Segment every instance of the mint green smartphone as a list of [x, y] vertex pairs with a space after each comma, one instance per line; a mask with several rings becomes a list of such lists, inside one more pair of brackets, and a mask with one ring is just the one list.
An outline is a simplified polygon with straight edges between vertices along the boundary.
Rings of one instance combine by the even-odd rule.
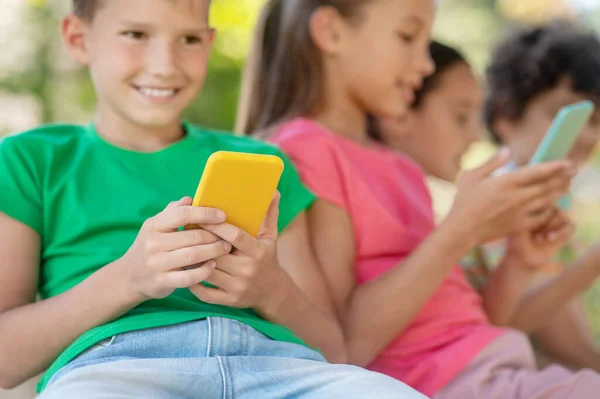
[[[530, 161], [530, 165], [559, 160], [566, 158], [594, 111], [594, 105], [590, 100], [585, 100], [577, 103], [565, 106], [558, 112], [545, 136]], [[567, 197], [563, 197], [558, 204], [561, 208], [566, 208], [569, 202]]]
[[588, 122], [594, 110], [594, 105], [590, 100], [586, 100], [577, 103], [565, 106], [558, 112], [545, 136], [530, 161], [530, 165], [551, 161], [560, 160], [566, 158], [583, 129]]

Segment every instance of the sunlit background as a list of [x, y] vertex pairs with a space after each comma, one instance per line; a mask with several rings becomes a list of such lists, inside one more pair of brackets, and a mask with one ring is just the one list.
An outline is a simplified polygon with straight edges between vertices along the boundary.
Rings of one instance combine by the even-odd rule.
[[[58, 23], [62, 15], [69, 11], [70, 2], [66, 0], [0, 0], [0, 135], [14, 133], [43, 123], [62, 121], [88, 122], [94, 107], [94, 95], [87, 73], [69, 60], [62, 48], [58, 32]], [[600, 0], [442, 0], [434, 30], [436, 38], [457, 46], [465, 53], [478, 72], [482, 72], [489, 58], [490, 50], [504, 30], [514, 23], [541, 24], [552, 18], [573, 18], [590, 27], [600, 27]], [[192, 121], [208, 126], [229, 130], [233, 128], [241, 70], [249, 44], [253, 26], [264, 0], [213, 0], [212, 23], [219, 31], [205, 90], [185, 115]], [[595, 241], [600, 232], [600, 157], [596, 156], [576, 185], [578, 219], [582, 236], [589, 242]], [[600, 288], [596, 287], [587, 296], [588, 310], [597, 336], [600, 341]], [[491, 145], [483, 143], [474, 148], [467, 160], [467, 165], [477, 164], [494, 150]], [[31, 388], [27, 388], [18, 393], [0, 393], [0, 398], [32, 398]], [[442, 193], [440, 203], [447, 206], [450, 196]]]

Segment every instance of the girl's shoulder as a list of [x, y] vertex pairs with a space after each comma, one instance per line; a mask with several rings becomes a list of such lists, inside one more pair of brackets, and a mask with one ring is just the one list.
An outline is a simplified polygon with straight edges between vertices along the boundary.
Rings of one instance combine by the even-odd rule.
[[336, 141], [336, 135], [318, 123], [306, 118], [296, 118], [281, 124], [274, 129], [274, 133], [269, 140], [277, 144], [287, 144], [291, 143], [298, 144], [308, 143], [313, 144], [328, 145], [326, 144], [334, 145]]
[[284, 123], [274, 129], [274, 134], [268, 139], [285, 153], [297, 164], [303, 164], [307, 163], [320, 166], [327, 169], [336, 168], [346, 168], [353, 163], [356, 153], [345, 142], [346, 139], [332, 132], [317, 122], [303, 118], [297, 118]]

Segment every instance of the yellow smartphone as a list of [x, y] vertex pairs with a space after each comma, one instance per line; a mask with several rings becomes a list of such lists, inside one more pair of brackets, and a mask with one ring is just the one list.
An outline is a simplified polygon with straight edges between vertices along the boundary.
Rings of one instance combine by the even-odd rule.
[[[257, 236], [261, 227], [269, 206], [278, 186], [284, 167], [283, 161], [278, 156], [220, 151], [212, 154], [208, 160], [193, 201], [193, 206], [216, 208], [225, 212], [227, 216], [226, 222], [240, 228], [253, 237]], [[186, 229], [199, 228], [195, 225], [189, 225]]]

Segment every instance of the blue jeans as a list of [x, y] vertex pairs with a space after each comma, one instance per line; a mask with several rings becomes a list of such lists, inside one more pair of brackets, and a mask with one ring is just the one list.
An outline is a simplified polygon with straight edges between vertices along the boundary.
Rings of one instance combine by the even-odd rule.
[[205, 320], [118, 335], [86, 352], [56, 373], [39, 399], [102, 398], [194, 399], [295, 398], [319, 399], [386, 398], [421, 399], [425, 397], [397, 380], [353, 366], [328, 364], [319, 353], [300, 345], [274, 341], [242, 323], [224, 318], [210, 318]]

